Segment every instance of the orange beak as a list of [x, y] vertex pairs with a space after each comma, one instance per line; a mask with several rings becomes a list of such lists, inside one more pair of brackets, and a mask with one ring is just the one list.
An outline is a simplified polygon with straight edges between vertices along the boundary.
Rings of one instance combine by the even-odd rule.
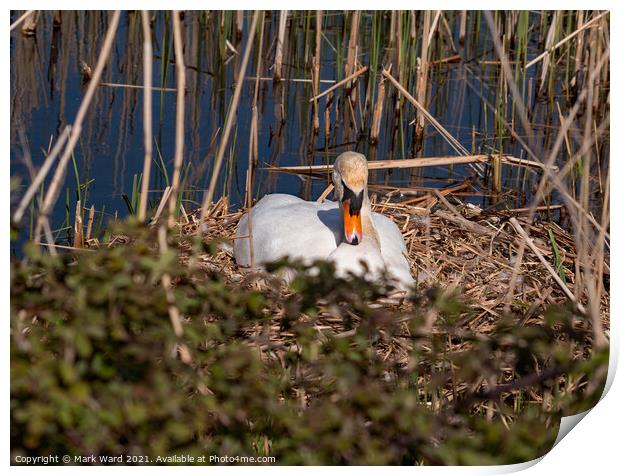
[[362, 239], [362, 229], [360, 213], [350, 213], [350, 201], [346, 200], [342, 203], [343, 211], [343, 215], [345, 239], [349, 244], [356, 245], [360, 243]]

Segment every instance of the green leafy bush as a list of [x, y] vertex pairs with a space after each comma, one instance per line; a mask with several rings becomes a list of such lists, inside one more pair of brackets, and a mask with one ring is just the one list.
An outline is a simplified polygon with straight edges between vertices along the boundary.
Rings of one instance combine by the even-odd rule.
[[[329, 263], [318, 263], [314, 273], [305, 273], [301, 264], [281, 263], [273, 266], [292, 266], [300, 272], [288, 291], [275, 281], [262, 285], [226, 282], [224, 274], [181, 263], [176, 242], [161, 256], [151, 231], [134, 227], [126, 233], [136, 238], [130, 244], [56, 258], [30, 250], [27, 260], [11, 263], [11, 456], [52, 454], [147, 455], [153, 463], [158, 455], [274, 455], [278, 464], [502, 464], [526, 461], [546, 453], [555, 439], [561, 414], [582, 411], [596, 403], [604, 382], [608, 353], [591, 353], [589, 325], [568, 308], [548, 309], [539, 326], [521, 326], [513, 315], [498, 320], [492, 333], [483, 336], [468, 330], [468, 308], [462, 298], [433, 288], [400, 305], [372, 306], [386, 292], [385, 287], [355, 278], [346, 281], [334, 277]], [[165, 272], [173, 279], [174, 304], [183, 318], [183, 335], [177, 338], [170, 323], [168, 298], [161, 282]], [[426, 327], [429, 315], [436, 316], [432, 332]]]

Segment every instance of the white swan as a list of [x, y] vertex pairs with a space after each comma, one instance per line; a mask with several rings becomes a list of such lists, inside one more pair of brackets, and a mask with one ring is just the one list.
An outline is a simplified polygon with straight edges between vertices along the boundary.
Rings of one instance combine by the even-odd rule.
[[[315, 260], [322, 259], [334, 262], [337, 276], [344, 276], [348, 273], [363, 275], [370, 279], [376, 279], [385, 271], [399, 290], [408, 292], [415, 283], [411, 275], [404, 240], [397, 225], [388, 218], [371, 210], [367, 189], [368, 165], [364, 155], [354, 152], [345, 152], [336, 159], [333, 170], [333, 183], [337, 202], [327, 201], [321, 203], [305, 201], [292, 195], [280, 194], [266, 195], [251, 209], [254, 265], [258, 267], [286, 256], [293, 259], [300, 259], [308, 264]], [[239, 222], [234, 243], [234, 255], [239, 267], [249, 267], [251, 263], [248, 216], [246, 213]]]

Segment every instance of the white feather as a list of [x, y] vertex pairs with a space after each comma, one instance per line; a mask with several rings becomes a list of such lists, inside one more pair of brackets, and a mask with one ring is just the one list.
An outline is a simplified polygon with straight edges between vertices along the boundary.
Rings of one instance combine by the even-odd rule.
[[[369, 279], [376, 279], [385, 269], [399, 289], [408, 290], [415, 283], [411, 275], [404, 240], [397, 225], [387, 217], [373, 212], [371, 216], [380, 241], [380, 250], [373, 240], [363, 240], [357, 245], [351, 245], [343, 241], [343, 222], [338, 203], [330, 201], [321, 203], [305, 201], [294, 196], [282, 194], [274, 194], [263, 197], [251, 210], [254, 262], [255, 266], [261, 267], [266, 263], [275, 261], [285, 256], [294, 259], [301, 259], [307, 264], [319, 259], [334, 261], [337, 275], [344, 276], [349, 272], [360, 276], [366, 272]], [[242, 217], [239, 223], [234, 244], [234, 255], [238, 265], [242, 267], [250, 266], [250, 252], [248, 214]], [[366, 267], [362, 266], [362, 261], [366, 263]]]

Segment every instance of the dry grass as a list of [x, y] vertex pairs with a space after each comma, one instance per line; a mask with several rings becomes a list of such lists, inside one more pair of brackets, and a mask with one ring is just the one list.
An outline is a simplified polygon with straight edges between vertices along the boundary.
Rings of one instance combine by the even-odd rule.
[[[509, 221], [513, 219], [523, 225], [527, 223], [522, 210], [486, 211], [474, 206], [449, 203], [453, 195], [469, 186], [466, 182], [460, 186], [451, 187], [410, 200], [396, 200], [394, 190], [378, 199], [375, 193], [372, 197], [373, 210], [388, 216], [400, 227], [406, 242], [413, 275], [417, 278], [420, 293], [436, 287], [461, 293], [469, 308], [467, 329], [477, 334], [493, 334], [496, 320], [509, 309], [515, 317], [515, 326], [537, 325], [543, 321], [542, 313], [549, 305], [567, 302], [566, 294], [543, 263], [528, 246], [522, 246], [522, 257], [518, 257], [522, 240]], [[191, 240], [182, 241], [181, 261], [189, 264], [190, 260], [202, 270], [221, 274], [229, 282], [238, 282], [267, 291], [289, 292], [281, 282], [257, 273], [241, 273], [235, 264], [230, 244], [221, 245], [215, 255], [202, 255], [194, 261]], [[572, 235], [552, 221], [537, 219], [530, 228], [530, 238], [547, 262], [554, 264], [554, 250], [549, 237], [551, 231], [554, 237], [568, 288], [574, 293], [574, 270], [577, 257]], [[230, 211], [225, 197], [211, 206], [205, 215], [210, 238], [230, 243], [235, 237], [236, 226], [244, 211]], [[380, 345], [383, 358], [396, 360], [405, 365], [409, 357], [410, 337], [407, 325], [402, 323], [402, 335], [392, 335]], [[312, 319], [315, 327], [337, 333], [345, 332], [342, 318], [334, 315], [329, 309], [322, 309], [318, 319]], [[181, 235], [190, 238], [200, 232], [200, 211], [195, 211], [176, 225]], [[269, 342], [283, 345], [291, 335], [281, 330], [276, 315], [270, 330]], [[600, 305], [601, 320], [607, 336], [609, 332], [609, 292], [604, 289]], [[430, 309], [427, 317], [428, 331], [433, 333], [434, 317]], [[412, 309], [412, 303], [400, 303], [397, 310], [406, 312]], [[248, 328], [248, 337], [263, 330]], [[581, 303], [587, 306], [583, 294]], [[515, 270], [517, 260], [521, 265]]]

